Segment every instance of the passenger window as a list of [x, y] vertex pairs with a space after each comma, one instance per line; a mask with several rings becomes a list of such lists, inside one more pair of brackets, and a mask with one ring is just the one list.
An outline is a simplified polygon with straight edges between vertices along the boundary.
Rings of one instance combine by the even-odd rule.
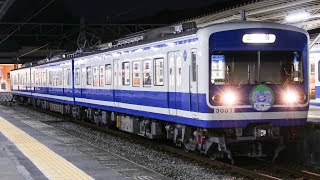
[[106, 81], [106, 85], [111, 85], [112, 83], [112, 71], [111, 64], [106, 64], [108, 65], [105, 65]]
[[147, 60], [143, 61], [143, 85], [146, 86], [151, 86], [152, 82], [151, 65], [151, 60]]
[[15, 74], [13, 77], [13, 84], [16, 85], [17, 85], [17, 76]]
[[75, 70], [75, 81], [76, 85], [80, 85], [80, 70], [81, 69], [77, 68]]
[[164, 59], [162, 58], [157, 58], [159, 59], [154, 59], [154, 67], [155, 83], [153, 83], [157, 86], [163, 86], [164, 84]]
[[97, 66], [93, 68], [93, 86], [98, 86], [99, 84], [99, 79], [98, 75], [99, 71], [98, 72], [98, 67]]
[[92, 77], [91, 66], [90, 66], [86, 68], [86, 75], [87, 79], [86, 77], [87, 81], [87, 85], [91, 85], [92, 83]]
[[58, 77], [58, 81], [60, 86], [61, 86], [63, 81], [62, 70], [59, 70]]
[[196, 56], [196, 49], [192, 49], [191, 52], [191, 62], [192, 76], [192, 80], [193, 82], [197, 81], [197, 71]]
[[67, 69], [67, 86], [70, 86], [71, 84], [71, 70], [69, 69]]
[[122, 63], [122, 85], [130, 85], [130, 66], [129, 62], [126, 62]]
[[133, 73], [133, 86], [138, 87], [140, 87], [141, 82], [140, 81], [140, 75], [141, 71], [140, 68], [141, 70], [140, 65], [140, 61], [136, 61], [134, 62], [133, 63], [132, 69]]
[[[36, 73], [35, 83], [36, 82], [35, 84], [38, 85], [39, 83], [39, 75], [40, 74]], [[23, 80], [22, 79], [21, 74], [19, 79]], [[19, 84], [21, 84], [20, 82]]]
[[310, 63], [310, 75], [315, 75], [315, 63]]
[[182, 59], [181, 55], [178, 55], [176, 61], [176, 86], [181, 86], [182, 70]]
[[[47, 82], [47, 81], [46, 78], [47, 80], [46, 76], [46, 72], [43, 72], [43, 85], [46, 86]], [[25, 83], [28, 84], [28, 81]], [[27, 79], [26, 78], [26, 80], [27, 80]]]
[[53, 72], [49, 71], [49, 85], [52, 86], [52, 73]]
[[99, 79], [100, 83], [99, 81], [100, 86], [104, 86], [105, 82], [104, 77], [104, 66], [99, 66]]

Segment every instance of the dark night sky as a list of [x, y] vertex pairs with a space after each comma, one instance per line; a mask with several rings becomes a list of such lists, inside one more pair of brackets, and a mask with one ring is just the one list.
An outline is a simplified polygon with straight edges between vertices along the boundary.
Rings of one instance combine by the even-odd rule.
[[[112, 1], [100, 0], [53, 0], [55, 1], [51, 4], [32, 20], [31, 22], [47, 22], [70, 23], [78, 23], [81, 16], [85, 17], [87, 23], [129, 23], [127, 22], [136, 23], [170, 23], [187, 18], [200, 15], [204, 13], [209, 12], [234, 4], [238, 4], [246, 0], [238, 0], [234, 1], [228, 0], [116, 0]], [[26, 18], [30, 17], [51, 1], [52, 0], [16, 0], [2, 21], [11, 22], [24, 22]]]

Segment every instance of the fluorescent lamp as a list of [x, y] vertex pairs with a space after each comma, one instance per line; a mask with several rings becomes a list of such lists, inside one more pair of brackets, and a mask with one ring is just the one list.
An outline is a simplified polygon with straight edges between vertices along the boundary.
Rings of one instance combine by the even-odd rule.
[[276, 36], [273, 34], [245, 34], [242, 39], [243, 42], [246, 43], [274, 43], [276, 39]]
[[287, 22], [297, 22], [303, 20], [304, 20], [310, 16], [310, 14], [306, 12], [302, 12], [300, 13], [292, 14], [287, 16], [285, 19]]

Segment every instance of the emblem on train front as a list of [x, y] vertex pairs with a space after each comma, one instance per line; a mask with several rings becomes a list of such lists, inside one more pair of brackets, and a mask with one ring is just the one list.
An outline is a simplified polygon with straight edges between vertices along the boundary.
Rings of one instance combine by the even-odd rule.
[[273, 92], [268, 86], [264, 85], [256, 85], [251, 91], [249, 96], [249, 100], [253, 108], [258, 111], [265, 111], [269, 110], [272, 106], [274, 102], [274, 96]]

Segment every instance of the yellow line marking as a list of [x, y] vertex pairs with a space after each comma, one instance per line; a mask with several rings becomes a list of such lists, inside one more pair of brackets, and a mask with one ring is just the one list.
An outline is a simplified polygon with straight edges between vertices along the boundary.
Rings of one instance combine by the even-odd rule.
[[39, 170], [49, 179], [54, 179], [52, 180], [64, 178], [70, 179], [85, 180], [94, 179], [88, 175], [84, 172], [65, 159], [54, 152], [44, 145], [39, 142], [35, 139], [6, 120], [0, 116], [0, 131], [12, 142], [13, 142], [16, 147], [29, 159], [30, 159], [33, 164], [38, 167]]

